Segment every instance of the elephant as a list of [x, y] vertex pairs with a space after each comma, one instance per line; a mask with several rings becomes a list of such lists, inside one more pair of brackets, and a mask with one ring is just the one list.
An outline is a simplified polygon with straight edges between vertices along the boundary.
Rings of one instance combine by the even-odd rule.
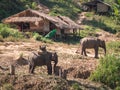
[[40, 54], [32, 52], [32, 54], [30, 54], [28, 58], [29, 64], [29, 73], [34, 73], [34, 70], [36, 66], [41, 66], [46, 65], [47, 67], [47, 72], [50, 76], [52, 73], [52, 66], [51, 61], [54, 61], [54, 68], [53, 66], [54, 70], [54, 74], [55, 72], [56, 66], [58, 62], [58, 56], [56, 52], [51, 52], [45, 51], [47, 52], [39, 53]]
[[[91, 49], [92, 47], [95, 51], [95, 58], [98, 58], [98, 53], [99, 47], [103, 48], [106, 55], [106, 46], [105, 41], [96, 37], [86, 37], [80, 40], [81, 48], [81, 55], [83, 55], [83, 52], [85, 56], [87, 56], [86, 51], [86, 49]], [[78, 51], [77, 49], [76, 54]]]

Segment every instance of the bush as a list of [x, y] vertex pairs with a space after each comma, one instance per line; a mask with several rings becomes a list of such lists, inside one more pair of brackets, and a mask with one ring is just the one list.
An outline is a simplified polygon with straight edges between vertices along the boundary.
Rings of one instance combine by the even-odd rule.
[[110, 54], [106, 56], [105, 57], [100, 59], [100, 63], [96, 70], [91, 74], [90, 78], [91, 80], [103, 83], [114, 89], [115, 88], [118, 86], [120, 86], [120, 77], [119, 79], [120, 73], [119, 74], [120, 70], [120, 57], [118, 57], [113, 54]]
[[34, 33], [33, 37], [35, 40], [42, 41], [46, 43], [52, 43], [52, 40], [45, 38], [37, 33]]
[[33, 38], [36, 40], [40, 41], [42, 37], [42, 36], [37, 33], [34, 33]]
[[11, 29], [10, 34], [10, 36], [17, 38], [24, 38], [24, 37], [23, 33], [18, 31], [18, 30]]
[[9, 36], [10, 34], [10, 29], [6, 27], [2, 27], [1, 29], [0, 27], [0, 36], [1, 34], [3, 38], [5, 38]]
[[17, 38], [24, 38], [24, 35], [20, 32], [18, 30], [10, 28], [8, 25], [0, 24], [0, 35], [4, 38], [6, 38], [11, 36]]
[[14, 89], [13, 85], [9, 84], [4, 84], [2, 88], [2, 90], [14, 90]]
[[72, 90], [83, 90], [79, 87], [81, 86], [77, 83], [73, 83], [75, 84], [72, 84]]

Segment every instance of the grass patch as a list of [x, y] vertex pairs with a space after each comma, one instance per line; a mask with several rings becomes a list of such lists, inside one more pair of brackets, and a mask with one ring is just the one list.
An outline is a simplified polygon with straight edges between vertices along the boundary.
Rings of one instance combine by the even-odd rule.
[[112, 88], [113, 89], [118, 88], [116, 87], [120, 86], [120, 77], [119, 79], [120, 73], [119, 74], [120, 70], [120, 57], [117, 57], [117, 56], [113, 54], [110, 54], [106, 56], [105, 57], [100, 59], [100, 61], [99, 65], [95, 71], [94, 71], [90, 77], [91, 80], [103, 83]]
[[80, 37], [84, 38], [82, 37], [92, 36], [96, 36], [96, 32], [100, 30], [96, 28], [91, 26], [86, 26], [85, 29], [80, 31]]
[[75, 1], [67, 0], [39, 0], [40, 2], [41, 3], [48, 7], [49, 9], [50, 7], [51, 13], [50, 11], [50, 15], [54, 15], [54, 16], [58, 15], [62, 15], [67, 16], [73, 19], [76, 19], [77, 15], [77, 14], [81, 12], [81, 9], [73, 2]]
[[89, 13], [86, 13], [87, 18], [83, 23], [83, 24], [98, 28], [102, 29], [106, 31], [114, 34], [118, 32], [120, 32], [120, 26], [116, 24], [116, 23], [113, 19], [112, 17], [107, 16], [103, 16], [95, 15], [91, 13], [87, 12]]
[[53, 41], [50, 39], [46, 38], [41, 35], [37, 33], [34, 33], [33, 36], [34, 39], [38, 41], [41, 41], [45, 43], [51, 43], [52, 45]]
[[74, 83], [73, 85], [72, 83], [72, 90], [82, 90], [82, 89], [78, 83]]
[[120, 41], [110, 41], [112, 42], [108, 42], [107, 45], [107, 50], [108, 52], [107, 53], [111, 54], [111, 52], [117, 54], [119, 53], [120, 49]]
[[14, 88], [12, 84], [7, 84], [7, 83], [3, 85], [2, 90], [14, 90]]

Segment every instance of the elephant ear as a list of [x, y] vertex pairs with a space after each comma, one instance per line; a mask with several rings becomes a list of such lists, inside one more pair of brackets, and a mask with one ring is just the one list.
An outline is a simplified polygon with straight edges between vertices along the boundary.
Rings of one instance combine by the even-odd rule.
[[101, 39], [100, 41], [100, 45], [101, 47], [105, 46], [105, 41]]
[[56, 52], [52, 52], [52, 57], [54, 60], [58, 59], [58, 56]]

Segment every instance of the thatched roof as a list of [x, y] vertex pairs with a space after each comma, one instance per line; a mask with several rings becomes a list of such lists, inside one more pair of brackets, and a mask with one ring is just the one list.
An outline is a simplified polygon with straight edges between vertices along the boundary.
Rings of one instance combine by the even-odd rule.
[[8, 23], [21, 22], [31, 22], [42, 21], [43, 19], [39, 17], [40, 18], [36, 17], [12, 17], [14, 18], [5, 19], [4, 22]]
[[58, 27], [62, 29], [66, 28], [70, 28], [70, 26], [66, 23], [58, 18], [53, 16], [49, 16], [48, 14], [41, 13], [35, 10], [31, 10], [31, 12], [35, 13], [44, 19], [46, 19], [53, 23], [54, 24]]
[[21, 12], [11, 16], [3, 20], [2, 21], [2, 22], [7, 23], [11, 23], [15, 22], [13, 23], [26, 22], [31, 22], [40, 21], [46, 19], [61, 29], [72, 29], [76, 28], [74, 29], [79, 28], [81, 27], [69, 18], [64, 16], [51, 16], [47, 14], [39, 12], [40, 11], [30, 9], [26, 9], [28, 10], [25, 10]]
[[101, 3], [109, 7], [111, 6], [109, 4], [104, 2], [100, 0], [95, 0], [97, 1], [92, 1], [84, 3], [83, 4], [83, 5], [94, 6], [98, 4], [96, 3]]
[[59, 18], [63, 21], [67, 23], [71, 28], [80, 28], [80, 25], [77, 24], [68, 17], [64, 16], [56, 16]]

